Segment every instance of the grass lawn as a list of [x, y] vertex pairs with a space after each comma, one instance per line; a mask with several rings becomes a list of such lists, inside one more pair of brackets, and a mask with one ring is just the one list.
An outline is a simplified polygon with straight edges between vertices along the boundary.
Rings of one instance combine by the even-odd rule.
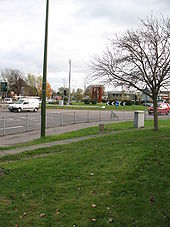
[[[170, 148], [169, 144], [170, 138], [170, 126], [164, 122], [159, 132], [155, 132], [149, 128], [138, 130], [127, 131], [123, 130], [119, 133], [114, 135], [109, 135], [72, 144], [40, 149], [31, 153], [14, 155], [17, 158], [13, 162], [10, 156], [5, 158], [0, 158], [0, 226], [36, 226], [102, 226], [161, 226], [165, 227], [170, 225], [170, 203], [169, 198], [170, 194], [169, 171], [169, 158]], [[35, 156], [39, 153], [39, 157]]]

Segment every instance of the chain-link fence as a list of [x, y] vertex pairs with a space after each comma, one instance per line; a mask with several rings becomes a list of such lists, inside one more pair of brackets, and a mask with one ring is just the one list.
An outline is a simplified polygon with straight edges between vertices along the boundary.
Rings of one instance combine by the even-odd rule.
[[[46, 117], [46, 128], [52, 128], [60, 126], [76, 124], [83, 123], [97, 122], [106, 121], [110, 121], [119, 120], [119, 119], [116, 114], [112, 111], [80, 111], [76, 110], [78, 111], [69, 111], [51, 112], [47, 112]], [[37, 113], [25, 113], [19, 114], [21, 113], [15, 113], [8, 115], [7, 116], [4, 111], [3, 116], [0, 116], [0, 135], [6, 135], [19, 133], [28, 131], [39, 130], [41, 126], [41, 118], [40, 113], [36, 114]]]
[[[100, 111], [94, 110], [87, 110], [89, 111], [83, 110], [75, 110], [77, 111], [71, 110], [73, 111], [51, 111], [47, 112], [46, 119], [46, 128], [52, 128], [60, 126], [68, 125], [72, 125], [82, 123], [98, 122], [111, 121], [124, 121], [133, 120], [134, 118], [134, 113], [132, 110], [131, 112], [127, 111], [112, 111], [98, 110]], [[0, 136], [5, 135], [14, 134], [23, 132], [36, 130], [40, 130], [41, 124], [41, 119], [40, 112], [38, 113], [17, 113], [5, 114], [5, 111], [0, 118]], [[148, 116], [150, 115], [146, 114], [146, 120], [149, 119], [153, 119], [153, 116]], [[160, 118], [169, 118], [170, 114], [166, 116], [164, 115], [158, 117]]]

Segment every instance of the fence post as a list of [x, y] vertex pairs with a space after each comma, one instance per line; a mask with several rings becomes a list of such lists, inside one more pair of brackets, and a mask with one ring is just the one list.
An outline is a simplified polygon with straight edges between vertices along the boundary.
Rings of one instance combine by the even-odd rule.
[[90, 119], [89, 109], [87, 112], [87, 123], [89, 123]]
[[74, 110], [74, 124], [76, 124], [76, 112]]
[[61, 112], [60, 117], [61, 126], [63, 126], [63, 112]]
[[28, 133], [29, 129], [29, 115], [27, 113], [26, 122], [26, 130]]
[[46, 111], [46, 129], [48, 126], [48, 116]]
[[111, 111], [110, 118], [111, 122], [113, 119], [113, 111]]
[[99, 119], [100, 117], [99, 121], [102, 121], [102, 111], [100, 109], [100, 114]]
[[5, 135], [5, 116], [3, 116], [3, 135]]

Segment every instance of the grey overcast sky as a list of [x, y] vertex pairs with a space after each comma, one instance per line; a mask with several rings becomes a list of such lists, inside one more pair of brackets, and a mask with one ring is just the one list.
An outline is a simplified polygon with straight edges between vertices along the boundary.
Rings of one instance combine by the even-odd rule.
[[[129, 28], [135, 27], [139, 23], [139, 19], [143, 19], [152, 15], [158, 17], [170, 15], [170, 0], [49, 0], [50, 4], [49, 9], [49, 37], [48, 60], [48, 80], [51, 84], [52, 88], [56, 90], [63, 85], [68, 86], [68, 61], [72, 58], [72, 71], [71, 88], [84, 87], [84, 79], [86, 75], [86, 63], [93, 54], [100, 54], [107, 44], [109, 39], [116, 33], [120, 33]], [[0, 0], [0, 71], [5, 68], [13, 68], [18, 69], [24, 73], [42, 73], [43, 54], [46, 0]]]

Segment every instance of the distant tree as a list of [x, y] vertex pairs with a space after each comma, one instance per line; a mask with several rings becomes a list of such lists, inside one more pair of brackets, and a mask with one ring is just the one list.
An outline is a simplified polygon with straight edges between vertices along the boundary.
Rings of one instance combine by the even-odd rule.
[[31, 87], [36, 87], [36, 82], [37, 80], [35, 75], [30, 73], [28, 73], [26, 79], [27, 84]]
[[46, 97], [48, 97], [48, 98], [52, 96], [53, 89], [51, 87], [50, 83], [48, 81], [46, 84]]
[[37, 83], [37, 92], [39, 97], [42, 98], [42, 79], [43, 79], [41, 75], [40, 74], [37, 78], [36, 85]]
[[26, 85], [25, 78], [22, 72], [21, 72], [17, 69], [5, 69], [1, 72], [1, 76], [2, 80], [8, 82], [8, 92], [11, 93], [12, 91], [16, 94], [18, 95], [22, 94]]
[[84, 97], [89, 97], [91, 101], [92, 97], [92, 93], [93, 85], [89, 85], [85, 90], [84, 95]]
[[84, 93], [82, 89], [78, 88], [76, 92], [74, 93], [74, 97], [76, 101], [79, 101], [83, 99], [84, 95]]
[[[42, 79], [43, 79], [41, 75], [40, 74], [37, 78], [36, 85], [37, 83], [37, 90], [38, 96], [42, 98]], [[51, 97], [53, 90], [51, 87], [50, 83], [47, 81], [46, 84], [46, 97]]]
[[65, 96], [68, 96], [69, 90], [68, 88], [60, 87], [59, 89], [58, 87], [57, 95], [62, 96], [64, 95], [64, 90], [65, 90], [67, 95]]
[[122, 83], [128, 87], [132, 87], [140, 91], [145, 93], [152, 98], [154, 107], [154, 129], [158, 131], [158, 121], [157, 100], [159, 91], [161, 87], [165, 87], [170, 80], [170, 29], [169, 18], [160, 20], [151, 17], [145, 21], [141, 21], [141, 23], [137, 28], [133, 30], [129, 30], [122, 35], [111, 40], [110, 46], [106, 49], [101, 57], [97, 56], [93, 59], [90, 65], [91, 73], [91, 78], [99, 80], [105, 83], [111, 83], [115, 85], [120, 85]]
[[36, 87], [33, 87], [27, 84], [26, 84], [24, 89], [26, 90], [24, 91], [26, 96], [38, 96], [38, 93]]

